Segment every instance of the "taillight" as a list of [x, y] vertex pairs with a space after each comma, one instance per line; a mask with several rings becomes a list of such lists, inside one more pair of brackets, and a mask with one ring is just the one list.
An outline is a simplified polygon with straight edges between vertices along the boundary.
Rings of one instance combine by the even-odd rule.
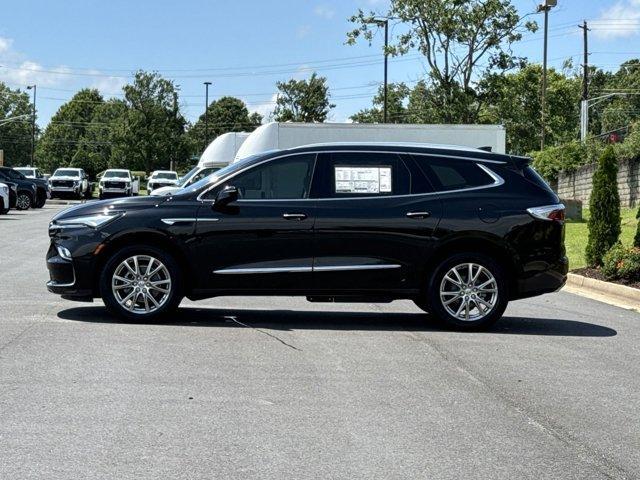
[[561, 222], [565, 220], [565, 206], [561, 204], [552, 205], [544, 206], [528, 208], [527, 212], [535, 218], [543, 220], [552, 221], [556, 221]]

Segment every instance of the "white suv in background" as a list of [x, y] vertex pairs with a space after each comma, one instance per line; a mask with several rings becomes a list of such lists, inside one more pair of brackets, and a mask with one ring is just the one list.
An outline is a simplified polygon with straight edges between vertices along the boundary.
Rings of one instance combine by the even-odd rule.
[[159, 188], [165, 187], [169, 187], [177, 185], [178, 181], [178, 175], [175, 171], [161, 170], [155, 170], [151, 175], [147, 183], [147, 191], [149, 195], [155, 190]]
[[130, 196], [137, 195], [139, 191], [139, 180], [133, 179], [130, 170], [122, 169], [107, 169], [100, 178], [99, 185], [99, 198], [103, 199], [109, 196]]
[[48, 180], [52, 197], [59, 196], [66, 194], [70, 194], [78, 198], [85, 198], [91, 196], [90, 183], [86, 174], [83, 169], [77, 168], [68, 168], [58, 168]]
[[38, 168], [34, 167], [26, 166], [28, 167], [14, 167], [14, 171], [15, 170], [23, 174], [26, 178], [30, 179], [34, 179], [38, 178], [40, 179], [44, 178], [44, 176], [40, 171]]

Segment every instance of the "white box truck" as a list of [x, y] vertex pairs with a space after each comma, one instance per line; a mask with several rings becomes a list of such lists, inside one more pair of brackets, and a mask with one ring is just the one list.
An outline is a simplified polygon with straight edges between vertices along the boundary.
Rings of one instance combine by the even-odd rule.
[[344, 123], [283, 123], [273, 122], [261, 126], [249, 135], [236, 154], [235, 161], [260, 153], [271, 150], [283, 149], [312, 144], [338, 142], [398, 142], [440, 144], [490, 149], [495, 152], [505, 153], [506, 141], [506, 133], [503, 125], [443, 125], [421, 124], [366, 124]]

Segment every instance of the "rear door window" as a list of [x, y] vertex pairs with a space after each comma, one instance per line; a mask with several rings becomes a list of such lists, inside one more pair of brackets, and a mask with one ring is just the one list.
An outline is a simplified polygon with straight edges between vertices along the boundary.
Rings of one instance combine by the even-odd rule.
[[314, 182], [314, 196], [325, 198], [345, 198], [398, 195], [405, 195], [411, 193], [411, 172], [399, 156], [393, 153], [343, 152], [320, 154], [318, 173]]
[[414, 159], [433, 185], [436, 191], [448, 191], [487, 186], [494, 183], [494, 179], [476, 163], [472, 160], [463, 160], [444, 158], [436, 158], [424, 156], [413, 156]]

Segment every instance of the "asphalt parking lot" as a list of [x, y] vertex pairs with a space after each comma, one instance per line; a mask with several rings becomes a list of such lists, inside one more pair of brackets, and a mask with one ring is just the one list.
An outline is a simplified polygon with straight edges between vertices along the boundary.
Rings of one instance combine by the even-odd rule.
[[0, 479], [63, 478], [295, 479], [488, 478], [640, 478], [640, 315], [564, 292], [510, 304], [503, 320], [487, 333], [459, 333], [442, 330], [408, 301], [379, 305], [311, 304], [296, 298], [225, 298], [196, 303], [186, 302], [171, 323], [155, 325], [117, 323], [100, 304], [66, 302], [46, 292], [47, 223], [61, 207], [49, 204], [45, 209], [0, 215]]

